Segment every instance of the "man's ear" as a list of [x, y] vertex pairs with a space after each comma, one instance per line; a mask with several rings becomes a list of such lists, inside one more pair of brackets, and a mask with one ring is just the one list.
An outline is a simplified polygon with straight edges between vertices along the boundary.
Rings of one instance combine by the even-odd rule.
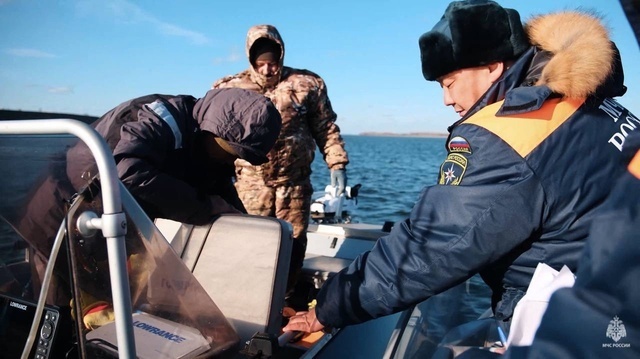
[[505, 63], [503, 62], [496, 62], [486, 65], [489, 69], [489, 79], [491, 83], [493, 83], [497, 81], [502, 75], [506, 68], [505, 67]]

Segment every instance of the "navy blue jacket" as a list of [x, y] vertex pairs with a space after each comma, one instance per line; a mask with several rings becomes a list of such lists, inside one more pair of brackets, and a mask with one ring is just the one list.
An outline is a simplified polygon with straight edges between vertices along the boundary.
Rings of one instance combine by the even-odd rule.
[[599, 212], [593, 223], [574, 286], [554, 292], [531, 347], [510, 347], [505, 356], [510, 358], [640, 358], [640, 242], [639, 230], [640, 226], [640, 132], [634, 132], [625, 143], [625, 151], [629, 150], [632, 159], [626, 172], [616, 182], [614, 190]]
[[[233, 169], [231, 165], [213, 164], [205, 158], [203, 148], [198, 146], [196, 139], [200, 130], [198, 122], [193, 112], [197, 99], [188, 95], [165, 95], [153, 94], [130, 100], [119, 105], [104, 115], [93, 124], [96, 129], [105, 139], [113, 152], [119, 177], [145, 211], [152, 219], [157, 217], [168, 218], [184, 222], [200, 224], [211, 220], [211, 204], [207, 196], [217, 194], [239, 209], [244, 210], [232, 183]], [[91, 177], [96, 172], [93, 158], [82, 142], [68, 152], [67, 159], [67, 174], [77, 191], [87, 182], [81, 178]], [[84, 172], [90, 172], [81, 177]]]
[[[561, 87], [551, 79], [539, 85], [542, 68], [557, 65], [548, 51], [532, 47], [489, 89], [464, 118], [453, 125], [447, 143], [448, 155], [441, 166], [439, 183], [423, 190], [408, 219], [395, 224], [390, 234], [379, 239], [372, 250], [361, 255], [349, 266], [325, 283], [317, 297], [316, 316], [326, 326], [341, 327], [403, 310], [480, 273], [492, 290], [495, 317], [506, 320], [511, 317], [515, 305], [525, 292], [538, 262], [543, 262], [559, 270], [564, 264], [575, 272], [594, 214], [609, 193], [612, 181], [623, 174], [621, 147], [626, 135], [640, 125], [640, 121], [611, 98], [625, 93], [619, 57], [616, 52], [607, 60], [615, 69], [583, 98], [557, 91]], [[566, 76], [578, 83], [586, 74]], [[592, 67], [587, 69], [593, 73], [603, 69]]]
[[[242, 157], [258, 161], [268, 153], [279, 133], [281, 118], [272, 103], [263, 96], [247, 90], [235, 89], [209, 90], [200, 100], [188, 95], [149, 95], [126, 101], [108, 112], [92, 124], [113, 151], [119, 177], [151, 219], [159, 217], [194, 224], [208, 223], [214, 216], [214, 208], [210, 196], [214, 196], [244, 212], [244, 208], [233, 185], [234, 167], [205, 157], [202, 141], [195, 140], [205, 130], [223, 139]], [[80, 141], [66, 153], [66, 161], [54, 162], [45, 178], [33, 191], [20, 218], [15, 221], [23, 236], [37, 251], [48, 255], [55, 234], [65, 214], [64, 203], [88, 184], [89, 180], [97, 174], [95, 162], [85, 143]]]
[[[204, 130], [224, 139], [235, 150], [239, 157], [252, 162], [264, 162], [279, 133], [281, 119], [272, 103], [263, 96], [247, 90], [237, 89], [218, 89], [208, 91], [200, 100], [188, 95], [149, 95], [126, 101], [105, 114], [92, 125], [105, 139], [112, 150], [120, 179], [151, 218], [161, 217], [194, 224], [202, 224], [211, 221], [213, 206], [208, 196], [216, 195], [241, 211], [245, 212], [232, 181], [234, 174], [234, 165], [213, 161], [206, 156], [203, 144], [198, 138]], [[85, 183], [80, 174], [89, 171], [93, 172], [83, 178], [90, 177], [96, 173], [93, 159], [84, 144], [80, 144], [68, 152], [67, 176], [78, 191]]]

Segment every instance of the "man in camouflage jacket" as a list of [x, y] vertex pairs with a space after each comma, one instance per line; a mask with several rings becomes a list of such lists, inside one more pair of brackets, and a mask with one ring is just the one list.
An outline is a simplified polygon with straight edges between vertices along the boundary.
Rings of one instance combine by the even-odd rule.
[[249, 29], [246, 42], [246, 51], [250, 64], [249, 68], [235, 75], [222, 78], [215, 82], [212, 88], [236, 87], [256, 91], [271, 99], [282, 116], [282, 129], [275, 145], [268, 155], [269, 162], [256, 167], [243, 160], [236, 161], [237, 191], [249, 214], [277, 217], [293, 224], [294, 243], [287, 288], [291, 292], [303, 263], [307, 240], [306, 233], [309, 221], [311, 198], [313, 190], [310, 179], [311, 167], [317, 145], [331, 173], [332, 182], [337, 178], [340, 194], [346, 185], [345, 167], [349, 162], [339, 128], [335, 123], [337, 116], [332, 108], [323, 79], [311, 71], [283, 66], [285, 49], [283, 41], [277, 29], [270, 25], [257, 25]]

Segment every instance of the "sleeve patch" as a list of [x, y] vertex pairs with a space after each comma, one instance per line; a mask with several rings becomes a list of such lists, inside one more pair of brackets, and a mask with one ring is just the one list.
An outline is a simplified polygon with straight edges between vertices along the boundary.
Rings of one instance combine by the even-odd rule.
[[468, 164], [467, 158], [462, 155], [458, 153], [450, 153], [442, 164], [440, 169], [439, 180], [439, 185], [459, 185], [465, 173]]
[[453, 152], [466, 153], [470, 154], [472, 153], [470, 144], [469, 143], [466, 139], [460, 136], [454, 136], [449, 142], [447, 148], [448, 148], [448, 152]]

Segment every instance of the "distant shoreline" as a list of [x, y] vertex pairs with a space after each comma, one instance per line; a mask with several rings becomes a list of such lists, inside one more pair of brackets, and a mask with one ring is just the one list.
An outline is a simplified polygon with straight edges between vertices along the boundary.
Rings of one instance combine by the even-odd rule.
[[[90, 124], [99, 118], [95, 116], [59, 113], [46, 112], [14, 110], [0, 109], [0, 120], [13, 120], [36, 119], [57, 119], [66, 118], [78, 120]], [[404, 133], [382, 132], [363, 132], [356, 135], [360, 136], [381, 137], [398, 137], [421, 138], [448, 138], [448, 133], [428, 132], [414, 132]]]
[[0, 120], [15, 120], [38, 119], [72, 119], [81, 121], [89, 124], [93, 122], [99, 118], [95, 116], [73, 114], [55, 113], [46, 112], [28, 111], [12, 110], [0, 109]]
[[403, 133], [381, 132], [363, 132], [357, 135], [361, 136], [384, 137], [409, 137], [432, 138], [448, 138], [448, 133], [426, 132], [417, 132]]

